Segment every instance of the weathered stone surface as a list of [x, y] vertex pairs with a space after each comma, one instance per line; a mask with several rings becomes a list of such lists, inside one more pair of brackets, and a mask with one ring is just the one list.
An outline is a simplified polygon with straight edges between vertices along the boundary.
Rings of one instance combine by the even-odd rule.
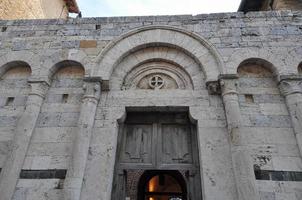
[[[110, 200], [116, 159], [116, 152], [120, 144], [117, 140], [119, 129], [129, 110], [169, 112], [185, 109], [196, 127], [202, 190], [204, 200], [239, 200], [248, 199], [275, 200], [280, 199], [301, 200], [302, 186], [300, 182], [287, 182], [256, 180], [253, 167], [274, 171], [302, 171], [301, 146], [301, 88], [298, 67], [302, 60], [301, 35], [302, 12], [273, 11], [272, 12], [228, 13], [201, 15], [94, 18], [59, 20], [0, 21], [0, 68], [0, 164], [2, 171], [0, 182], [1, 200], [39, 199], [50, 199], [54, 200], [65, 199], [93, 200], [97, 199]], [[46, 179], [20, 179], [18, 175], [21, 169], [32, 170], [51, 170], [58, 169], [67, 170], [66, 180]], [[31, 83], [44, 82], [49, 84], [49, 91], [42, 93], [36, 90], [36, 97], [33, 101], [28, 78]], [[100, 85], [105, 86], [101, 92], [100, 97], [94, 93]], [[292, 75], [285, 79], [283, 75]], [[86, 93], [82, 90], [85, 84]]]

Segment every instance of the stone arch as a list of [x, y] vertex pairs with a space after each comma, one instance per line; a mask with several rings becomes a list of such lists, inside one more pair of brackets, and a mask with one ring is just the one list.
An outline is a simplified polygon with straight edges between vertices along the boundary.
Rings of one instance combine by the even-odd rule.
[[60, 62], [59, 62], [52, 66], [52, 68], [50, 68], [48, 77], [50, 81], [56, 73], [57, 72], [61, 69], [68, 67], [76, 67], [81, 69], [82, 71], [83, 69], [83, 77], [85, 73], [85, 69], [84, 66], [80, 63], [76, 61], [72, 60], [65, 60]]
[[97, 65], [93, 71], [93, 76], [101, 76], [105, 80], [109, 80], [114, 69], [121, 60], [132, 52], [149, 46], [171, 46], [184, 52], [193, 58], [200, 66], [205, 75], [207, 81], [214, 81], [218, 79], [219, 74], [224, 72], [224, 65], [220, 55], [213, 45], [200, 36], [188, 31], [168, 26], [149, 26], [136, 29], [125, 34], [113, 41], [101, 52], [96, 61]]
[[[248, 72], [258, 75], [261, 73], [265, 73], [264, 76], [271, 74], [272, 76], [277, 75], [278, 72], [274, 65], [270, 62], [261, 58], [250, 58], [245, 60], [240, 63], [237, 69], [237, 74], [242, 75], [245, 73], [246, 76]], [[253, 65], [252, 66], [252, 67], [249, 66]]]
[[279, 64], [284, 62], [280, 60], [280, 57], [276, 57], [276, 55], [271, 52], [269, 52], [266, 50], [262, 50], [256, 49], [258, 50], [248, 49], [241, 49], [232, 53], [232, 55], [226, 63], [226, 70], [227, 74], [237, 74], [237, 70], [239, 66], [246, 62], [253, 61], [257, 61], [260, 65], [261, 63], [264, 67], [268, 67], [275, 75], [279, 75], [284, 72], [282, 72], [282, 66]]
[[40, 67], [39, 63], [39, 58], [36, 54], [29, 52], [18, 51], [16, 52], [11, 52], [0, 57], [0, 77], [7, 70], [13, 65], [23, 63], [30, 67], [32, 73], [32, 77], [33, 76], [38, 73]]
[[0, 67], [0, 78], [7, 72], [12, 69], [18, 67], [23, 67], [28, 68], [28, 69], [30, 72], [31, 74], [31, 68], [29, 64], [23, 61], [11, 61], [13, 62], [9, 62], [5, 64]]
[[[127, 56], [117, 65], [112, 74], [109, 82], [110, 86], [110, 89], [117, 90], [121, 89], [122, 85], [124, 86], [130, 83], [126, 80], [129, 80], [135, 71], [140, 72], [140, 76], [144, 70], [151, 72], [153, 67], [150, 65], [158, 63], [163, 65], [165, 67], [160, 68], [156, 67], [159, 73], [162, 70], [166, 70], [171, 72], [175, 75], [179, 77], [185, 82], [184, 87], [179, 88], [193, 89], [197, 89], [204, 88], [205, 85], [204, 80], [205, 78], [198, 64], [189, 56], [178, 50], [173, 48], [163, 47], [147, 47], [143, 49], [132, 53]], [[148, 64], [150, 67], [144, 69]]]
[[90, 60], [86, 53], [81, 50], [71, 49], [67, 49], [69, 50], [63, 49], [65, 50], [56, 51], [46, 55], [42, 55], [46, 58], [41, 61], [41, 65], [43, 66], [37, 75], [40, 79], [44, 79], [48, 81], [50, 80], [57, 67], [61, 63], [65, 63], [72, 62], [80, 64], [85, 70], [85, 75], [89, 74], [93, 65], [91, 59]]

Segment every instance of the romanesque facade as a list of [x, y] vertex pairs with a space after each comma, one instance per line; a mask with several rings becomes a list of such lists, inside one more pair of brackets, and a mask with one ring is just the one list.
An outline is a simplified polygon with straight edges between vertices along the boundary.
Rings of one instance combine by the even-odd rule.
[[302, 200], [302, 12], [286, 11], [257, 12], [199, 15], [99, 18], [55, 20], [0, 21], [0, 200], [155, 200], [160, 199], [181, 200]]

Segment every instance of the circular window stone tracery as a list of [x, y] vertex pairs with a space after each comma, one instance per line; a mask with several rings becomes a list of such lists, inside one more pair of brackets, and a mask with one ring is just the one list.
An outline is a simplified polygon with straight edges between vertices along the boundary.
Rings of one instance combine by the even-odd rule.
[[153, 89], [160, 89], [164, 86], [165, 82], [163, 78], [159, 75], [156, 75], [152, 76], [149, 80], [149, 86]]

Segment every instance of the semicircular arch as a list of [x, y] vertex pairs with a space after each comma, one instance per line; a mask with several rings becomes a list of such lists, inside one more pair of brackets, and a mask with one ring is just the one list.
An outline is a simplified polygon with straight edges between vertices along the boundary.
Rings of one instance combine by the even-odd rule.
[[157, 46], [161, 45], [166, 46], [172, 46], [181, 50], [193, 58], [201, 67], [207, 81], [213, 81], [218, 79], [219, 74], [223, 73], [225, 68], [221, 57], [215, 47], [206, 40], [200, 36], [191, 32], [173, 27], [167, 26], [147, 26], [129, 32], [121, 36], [107, 45], [107, 47], [101, 52], [96, 61], [97, 64], [93, 71], [93, 76], [101, 76], [105, 80], [109, 80], [114, 69], [124, 57], [141, 48], [152, 46]]
[[26, 66], [30, 67], [30, 68], [32, 72], [32, 76], [33, 76], [38, 73], [39, 69], [39, 57], [34, 54], [30, 52], [24, 52], [18, 51], [20, 52], [11, 52], [0, 57], [0, 76], [1, 76], [8, 70], [18, 64], [26, 65]]
[[23, 61], [12, 61], [10, 62], [9, 62], [5, 64], [0, 67], [0, 78], [4, 75], [11, 69], [18, 67], [25, 67], [29, 69], [30, 75], [31, 73], [31, 68], [29, 64]]
[[83, 68], [82, 69], [85, 73], [85, 69], [84, 66], [80, 63], [76, 61], [72, 60], [64, 60], [62, 61], [61, 61], [52, 66], [49, 70], [49, 78], [51, 79], [56, 72], [65, 67], [69, 67], [71, 66]]
[[117, 90], [121, 89], [124, 83], [126, 84], [125, 80], [131, 75], [133, 71], [136, 71], [143, 66], [149, 63], [154, 63], [156, 62], [161, 63], [164, 69], [168, 70], [170, 65], [173, 68], [171, 68], [174, 72], [178, 71], [183, 77], [187, 77], [185, 82], [187, 83], [188, 88], [193, 88], [197, 90], [205, 87], [204, 79], [204, 75], [196, 62], [187, 55], [175, 49], [163, 47], [149, 47], [142, 50], [134, 52], [123, 59], [114, 70], [110, 79], [109, 84], [110, 89]]
[[232, 55], [226, 63], [226, 73], [229, 74], [237, 74], [237, 71], [238, 67], [247, 62], [252, 61], [256, 62], [264, 67], [268, 68], [271, 72], [277, 76], [278, 76], [287, 72], [283, 72], [284, 68], [281, 63], [284, 61], [279, 60], [282, 58], [278, 58], [273, 54], [264, 49], [263, 50], [245, 49], [241, 49], [232, 53]]
[[245, 66], [248, 65], [253, 65], [262, 67], [267, 70], [268, 70], [268, 72], [274, 75], [277, 75], [278, 73], [278, 72], [275, 66], [270, 62], [261, 58], [249, 58], [241, 62], [237, 68], [237, 73], [241, 74], [240, 73], [240, 69]]

